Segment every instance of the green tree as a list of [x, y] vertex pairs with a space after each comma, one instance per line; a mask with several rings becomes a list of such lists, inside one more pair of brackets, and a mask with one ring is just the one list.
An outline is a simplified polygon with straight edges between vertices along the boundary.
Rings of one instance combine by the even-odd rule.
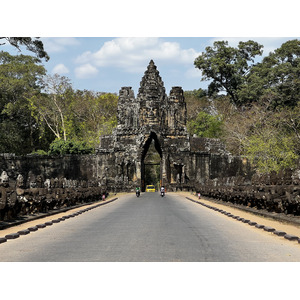
[[[34, 39], [30, 37], [0, 37], [0, 41], [0, 45], [4, 45], [6, 40], [6, 42], [7, 42], [16, 48], [20, 51], [20, 46], [25, 46], [27, 50], [28, 50], [36, 54], [38, 58], [45, 58], [46, 61], [48, 61], [50, 57], [49, 57], [47, 53], [44, 49], [43, 43], [37, 38]], [[1, 42], [2, 39], [3, 42]]]
[[116, 115], [118, 98], [115, 94], [107, 93], [98, 93], [85, 90], [83, 91], [77, 90], [73, 95], [74, 99], [72, 102], [72, 109], [73, 113], [71, 122], [72, 131], [70, 134], [73, 138], [77, 137], [78, 139], [86, 141], [88, 145], [95, 146], [99, 143], [99, 137], [102, 135], [111, 134], [113, 129], [117, 124], [117, 119]]
[[197, 90], [195, 89], [191, 91], [184, 91], [184, 95], [185, 99], [187, 97], [194, 97], [200, 99], [207, 96], [208, 94], [207, 90], [202, 90], [204, 89], [200, 88]]
[[34, 113], [31, 109], [31, 105], [29, 99], [33, 97], [38, 97], [43, 87], [42, 79], [46, 72], [45, 68], [41, 65], [39, 59], [29, 56], [21, 55], [13, 56], [6, 52], [1, 51], [0, 54], [0, 152], [10, 152], [18, 154], [23, 154], [32, 152], [37, 144], [39, 144], [39, 140], [41, 128], [36, 122]]
[[70, 139], [68, 140], [56, 139], [50, 145], [48, 154], [50, 155], [54, 155], [75, 154], [88, 154], [93, 153], [94, 149], [86, 144], [85, 142]]
[[29, 100], [31, 100], [32, 109], [37, 112], [39, 122], [45, 122], [45, 123], [57, 139], [62, 139], [66, 141], [68, 132], [68, 121], [70, 120], [72, 113], [72, 92], [73, 94], [72, 86], [69, 79], [66, 77], [55, 74], [52, 76], [49, 75], [44, 77], [43, 81], [45, 94], [43, 96], [39, 95], [38, 97], [33, 97]]
[[52, 132], [56, 139], [62, 139], [66, 141], [70, 139], [83, 142], [92, 147], [96, 147], [99, 142], [99, 137], [104, 134], [110, 134], [117, 123], [116, 115], [118, 98], [115, 94], [105, 93], [97, 93], [85, 90], [83, 91], [78, 90], [74, 91], [69, 79], [67, 77], [56, 75], [46, 77], [45, 82], [45, 88], [46, 94], [42, 97], [31, 98], [32, 107], [37, 113], [39, 122], [47, 125], [48, 129]]
[[222, 121], [220, 117], [211, 115], [203, 111], [198, 114], [197, 118], [188, 122], [187, 126], [188, 130], [191, 135], [195, 134], [200, 137], [213, 138], [219, 138], [222, 134]]
[[293, 143], [295, 146], [295, 152], [300, 155], [300, 103], [299, 101], [295, 107], [283, 107], [277, 108], [277, 112], [275, 116], [274, 116], [280, 124], [283, 129], [283, 134], [286, 135], [291, 136]]
[[300, 40], [291, 40], [282, 44], [281, 47], [272, 52], [262, 60], [262, 62], [253, 67], [248, 75], [246, 80], [239, 90], [238, 95], [242, 102], [249, 103], [257, 102], [259, 101], [273, 108], [279, 106], [289, 106], [293, 107], [296, 106], [300, 99]]
[[236, 48], [228, 46], [228, 41], [218, 41], [214, 42], [213, 47], [206, 47], [206, 51], [196, 58], [194, 62], [195, 67], [199, 68], [202, 72], [203, 77], [202, 80], [212, 80], [208, 87], [209, 95], [223, 91], [225, 91], [231, 98], [234, 104], [239, 105], [241, 104], [238, 95], [238, 90], [243, 83], [253, 64], [255, 56], [262, 55], [262, 50], [263, 46], [251, 40], [244, 42], [239, 42], [238, 47]]
[[187, 122], [196, 118], [199, 112], [203, 111], [205, 109], [209, 108], [210, 102], [209, 104], [209, 99], [207, 96], [207, 90], [204, 90], [200, 88], [201, 89], [190, 91], [184, 91], [184, 95], [187, 108]]
[[226, 144], [226, 148], [233, 154], [246, 156], [257, 169], [261, 173], [267, 173], [273, 171], [277, 172], [282, 169], [287, 168], [293, 168], [295, 165], [300, 153], [300, 117], [299, 113], [300, 105], [293, 109], [289, 107], [279, 108], [272, 110], [267, 106], [261, 104], [253, 103], [252, 105], [244, 108], [240, 108], [232, 109], [229, 114], [223, 117], [223, 134], [222, 138]]
[[252, 163], [257, 169], [261, 173], [269, 173], [273, 171], [278, 172], [286, 168], [292, 168], [296, 166], [296, 162], [299, 157], [295, 152], [293, 146], [294, 142], [292, 138], [273, 131], [268, 128], [261, 130], [260, 134], [255, 134], [249, 137], [247, 145], [245, 147], [245, 153]]

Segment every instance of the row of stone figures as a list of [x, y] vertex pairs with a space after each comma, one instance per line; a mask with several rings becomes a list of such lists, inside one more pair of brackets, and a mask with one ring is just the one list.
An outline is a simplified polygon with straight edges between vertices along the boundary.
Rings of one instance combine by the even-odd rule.
[[31, 214], [42, 213], [52, 210], [72, 206], [81, 203], [86, 203], [96, 201], [101, 199], [101, 195], [106, 192], [106, 187], [95, 181], [73, 180], [69, 180], [65, 178], [55, 178], [45, 179], [41, 176], [34, 176], [30, 174], [27, 184], [25, 184], [24, 178], [20, 173], [15, 180], [10, 180], [7, 172], [3, 171], [0, 177], [0, 220], [4, 221], [17, 218], [19, 216]]
[[265, 210], [271, 212], [300, 215], [300, 174], [299, 170], [294, 172], [287, 170], [278, 174], [274, 173], [263, 175], [256, 174], [252, 176], [251, 180], [248, 180], [243, 177], [228, 177], [205, 180], [203, 183], [196, 186], [196, 190], [201, 192], [201, 195], [232, 203]]

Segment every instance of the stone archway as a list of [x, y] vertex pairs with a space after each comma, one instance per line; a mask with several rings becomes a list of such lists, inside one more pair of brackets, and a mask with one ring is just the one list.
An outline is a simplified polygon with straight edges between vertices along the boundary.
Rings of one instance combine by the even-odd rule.
[[161, 173], [162, 150], [161, 145], [155, 132], [151, 132], [144, 143], [142, 147], [141, 154], [141, 187], [142, 191], [146, 191], [145, 190], [146, 185], [151, 184], [157, 187], [158, 189], [161, 184]]
[[[111, 136], [101, 136], [98, 152], [102, 154], [101, 158], [102, 160], [101, 165], [107, 164], [111, 166], [119, 165], [123, 162], [131, 162], [132, 170], [129, 175], [121, 168], [117, 168], [111, 167], [108, 173], [110, 184], [116, 186], [121, 190], [133, 190], [135, 186], [140, 186], [144, 191], [146, 183], [147, 154], [152, 143], [159, 156], [159, 162], [154, 163], [159, 165], [159, 185], [163, 184], [168, 190], [174, 190], [178, 184], [185, 184], [182, 180], [184, 173], [191, 179], [190, 170], [192, 170], [190, 156], [191, 152], [190, 139], [186, 127], [186, 105], [182, 88], [177, 86], [171, 89], [169, 96], [167, 96], [163, 82], [153, 61], [151, 60], [142, 78], [137, 96], [136, 98], [131, 87], [122, 87], [119, 93], [119, 98], [117, 112], [117, 118], [118, 124]], [[177, 165], [180, 160], [180, 166]]]

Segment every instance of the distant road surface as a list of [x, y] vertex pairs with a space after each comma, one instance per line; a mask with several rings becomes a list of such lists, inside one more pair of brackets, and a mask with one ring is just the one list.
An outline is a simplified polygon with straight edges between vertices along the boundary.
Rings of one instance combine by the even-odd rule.
[[128, 194], [115, 201], [91, 210], [75, 217], [6, 242], [0, 245], [0, 261], [27, 262], [154, 262], [231, 262], [292, 261], [300, 261], [300, 244], [283, 240], [275, 235], [253, 227], [223, 215], [217, 212], [190, 201], [178, 194], [168, 192], [165, 197], [161, 198], [158, 193], [142, 193], [138, 199], [134, 194]]

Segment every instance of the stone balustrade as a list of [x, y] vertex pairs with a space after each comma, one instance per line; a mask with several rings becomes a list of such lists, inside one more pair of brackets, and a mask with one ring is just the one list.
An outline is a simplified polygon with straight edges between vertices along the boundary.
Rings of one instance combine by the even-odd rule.
[[87, 181], [83, 180], [73, 180], [65, 178], [45, 178], [41, 175], [35, 176], [31, 174], [28, 177], [28, 182], [24, 183], [24, 178], [22, 174], [18, 174], [17, 178], [9, 178], [7, 172], [3, 171], [0, 177], [0, 220], [4, 221], [11, 220], [23, 215], [30, 215], [38, 213], [44, 213], [51, 210], [69, 207], [82, 203], [87, 203], [99, 200], [101, 199], [101, 195], [106, 192], [105, 188], [101, 187], [98, 182], [91, 180]]
[[300, 215], [300, 177], [299, 171], [292, 172], [290, 169], [277, 173], [273, 173], [265, 175], [254, 174], [250, 181], [241, 176], [233, 177], [225, 177], [205, 180], [202, 184], [198, 183], [195, 187], [197, 191], [200, 191], [201, 195], [228, 202], [255, 208], [258, 209], [264, 209], [270, 212], [283, 213], [287, 214]]

